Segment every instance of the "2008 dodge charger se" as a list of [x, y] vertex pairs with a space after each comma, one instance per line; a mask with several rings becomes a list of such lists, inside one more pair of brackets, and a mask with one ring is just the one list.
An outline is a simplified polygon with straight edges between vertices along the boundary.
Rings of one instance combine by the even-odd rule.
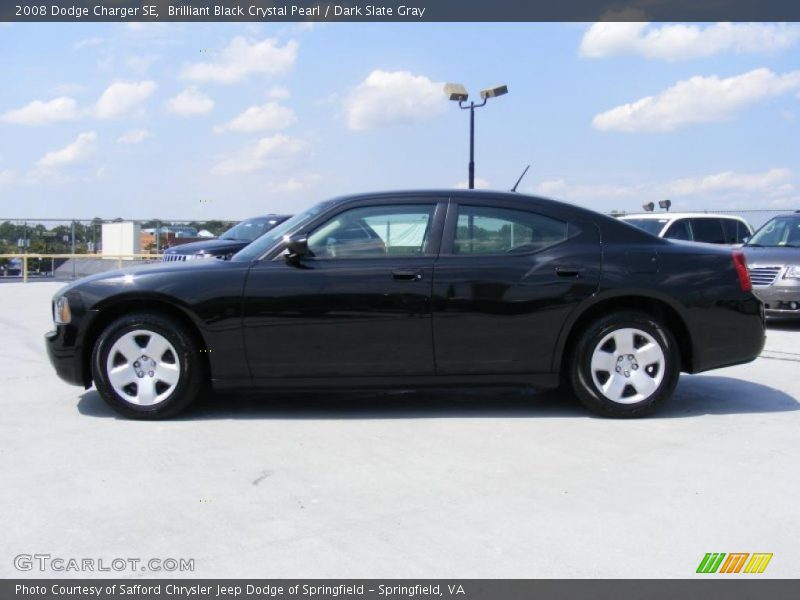
[[206, 389], [373, 387], [444, 385], [515, 384], [570, 390], [590, 409], [605, 416], [632, 417], [647, 415], [671, 395], [681, 371], [692, 373], [754, 360], [764, 344], [763, 304], [753, 295], [743, 254], [733, 249], [661, 239], [612, 218], [556, 201], [510, 193], [475, 191], [411, 191], [351, 196], [323, 202], [284, 222], [226, 261], [159, 264], [111, 272], [80, 279], [60, 291], [53, 300], [54, 330], [46, 335], [49, 356], [59, 376], [72, 384], [95, 387], [112, 408], [129, 417], [154, 419], [175, 415]]

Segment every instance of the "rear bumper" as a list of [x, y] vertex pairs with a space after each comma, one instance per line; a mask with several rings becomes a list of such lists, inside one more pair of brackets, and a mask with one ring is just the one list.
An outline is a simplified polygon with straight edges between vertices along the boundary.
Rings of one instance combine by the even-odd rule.
[[754, 292], [759, 299], [764, 303], [765, 311], [768, 316], [794, 316], [800, 318], [800, 286], [769, 286], [767, 287], [758, 287], [754, 288]]
[[727, 306], [727, 310], [709, 311], [702, 315], [702, 319], [694, 324], [694, 354], [691, 368], [688, 372], [695, 373], [750, 362], [757, 358], [762, 352], [766, 339], [765, 313], [763, 304], [751, 295], [750, 300]]
[[59, 378], [70, 384], [85, 387], [89, 387], [84, 374], [84, 368], [80, 346], [75, 345], [72, 333], [68, 327], [58, 326], [56, 330], [51, 331], [45, 334], [45, 341], [48, 357]]

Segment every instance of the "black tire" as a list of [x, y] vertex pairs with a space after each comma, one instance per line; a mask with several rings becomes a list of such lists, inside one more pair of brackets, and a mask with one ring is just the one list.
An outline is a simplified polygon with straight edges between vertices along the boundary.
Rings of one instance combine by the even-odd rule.
[[[183, 325], [170, 317], [154, 312], [137, 312], [119, 318], [108, 325], [99, 336], [94, 346], [91, 359], [92, 376], [97, 390], [106, 403], [119, 413], [129, 418], [154, 420], [167, 418], [175, 415], [183, 410], [205, 391], [208, 379], [206, 372], [205, 363], [201, 357], [199, 346]], [[124, 336], [135, 331], [151, 332], [164, 337], [175, 350], [175, 369], [178, 373], [177, 383], [172, 384], [172, 390], [166, 398], [152, 405], [142, 406], [135, 403], [125, 394], [118, 393], [110, 381], [107, 367], [109, 354], [116, 343]], [[170, 360], [172, 352], [168, 349], [165, 362]], [[153, 383], [153, 390], [156, 386], [165, 384]], [[143, 335], [142, 339], [146, 341], [147, 337]]]
[[[661, 322], [642, 312], [634, 311], [620, 311], [608, 314], [591, 323], [581, 335], [573, 349], [568, 368], [568, 377], [575, 395], [590, 410], [602, 416], [621, 418], [634, 418], [649, 415], [671, 396], [680, 375], [680, 356], [674, 336]], [[623, 392], [630, 403], [613, 400], [606, 396], [595, 380], [600, 381], [603, 371], [597, 370], [594, 377], [591, 368], [593, 355], [599, 344], [611, 334], [623, 329], [633, 329], [646, 333], [659, 346], [663, 356], [663, 373], [658, 384], [643, 400], [635, 401], [638, 392], [633, 385], [624, 387]], [[648, 375], [655, 382], [661, 369], [661, 364], [645, 368], [638, 375]], [[610, 347], [602, 347], [619, 361], [613, 340]], [[620, 377], [610, 372], [609, 377]], [[645, 341], [643, 337], [633, 338]], [[620, 375], [626, 376], [624, 369]], [[638, 363], [634, 363], [638, 371]]]

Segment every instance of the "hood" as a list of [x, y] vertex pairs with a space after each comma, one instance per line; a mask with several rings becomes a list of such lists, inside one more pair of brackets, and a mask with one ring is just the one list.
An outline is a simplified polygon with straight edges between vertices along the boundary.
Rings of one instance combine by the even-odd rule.
[[233, 240], [213, 239], [184, 244], [167, 249], [164, 254], [203, 254], [220, 255], [227, 254], [231, 252], [237, 252], [250, 243], [244, 240]]
[[744, 245], [742, 248], [746, 258], [748, 266], [771, 266], [800, 265], [800, 248], [784, 247], [756, 247]]
[[185, 262], [156, 262], [149, 264], [111, 270], [86, 276], [71, 282], [57, 292], [54, 298], [64, 294], [76, 288], [90, 284], [100, 285], [117, 283], [126, 279], [144, 275], [154, 275], [179, 271], [185, 273], [192, 270], [201, 271], [229, 268], [234, 262], [210, 259]]

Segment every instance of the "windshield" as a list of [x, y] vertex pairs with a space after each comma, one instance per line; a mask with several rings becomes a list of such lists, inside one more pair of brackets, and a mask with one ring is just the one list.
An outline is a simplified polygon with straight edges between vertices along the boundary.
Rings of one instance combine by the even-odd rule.
[[627, 223], [654, 235], [658, 236], [666, 224], [668, 223], [669, 219], [656, 219], [634, 218], [627, 218], [621, 220], [626, 223]]
[[232, 240], [253, 241], [271, 229], [277, 223], [278, 219], [274, 217], [269, 218], [254, 218], [245, 220], [236, 225], [223, 233], [219, 239], [226, 240]]
[[259, 258], [274, 245], [287, 233], [301, 227], [310, 221], [324, 210], [330, 205], [331, 201], [326, 201], [313, 206], [305, 211], [299, 213], [268, 231], [259, 238], [233, 256], [231, 260], [236, 261], [251, 261]]
[[748, 246], [781, 247], [800, 247], [800, 216], [783, 216], [773, 218], [760, 228], [746, 244]]

